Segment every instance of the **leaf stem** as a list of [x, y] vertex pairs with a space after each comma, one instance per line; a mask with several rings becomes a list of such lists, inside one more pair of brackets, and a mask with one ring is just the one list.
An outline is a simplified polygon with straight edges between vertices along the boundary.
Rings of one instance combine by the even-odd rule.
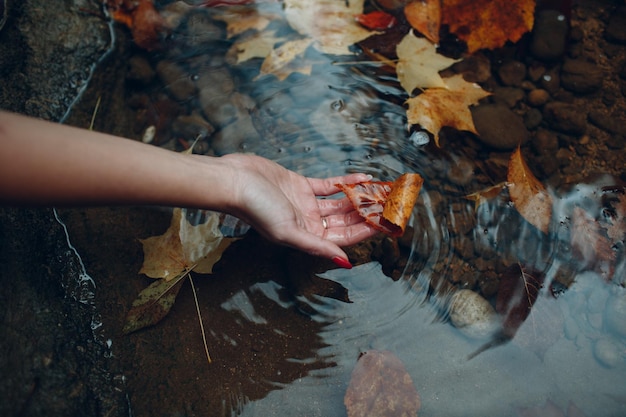
[[191, 286], [194, 298], [196, 309], [198, 316], [205, 351], [208, 362], [211, 365], [212, 361], [209, 353], [206, 335], [200, 310], [197, 296], [194, 283], [192, 279], [191, 274], [188, 275]]

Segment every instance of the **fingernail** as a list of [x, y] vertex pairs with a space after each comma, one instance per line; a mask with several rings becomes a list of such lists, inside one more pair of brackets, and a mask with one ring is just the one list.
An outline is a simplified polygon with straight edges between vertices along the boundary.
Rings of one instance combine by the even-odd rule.
[[348, 269], [352, 269], [352, 265], [349, 260], [339, 256], [332, 257], [332, 261], [338, 266], [342, 268]]

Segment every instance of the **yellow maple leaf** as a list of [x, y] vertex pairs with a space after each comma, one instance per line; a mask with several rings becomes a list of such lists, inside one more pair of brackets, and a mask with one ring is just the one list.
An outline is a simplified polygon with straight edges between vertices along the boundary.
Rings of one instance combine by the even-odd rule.
[[229, 7], [225, 8], [220, 8], [220, 13], [215, 14], [215, 19], [227, 23], [227, 36], [230, 38], [243, 33], [249, 30], [260, 31], [264, 30], [272, 21], [280, 18], [279, 14], [264, 10], [260, 8], [250, 8]]
[[291, 72], [300, 72], [308, 76], [313, 65], [304, 63], [299, 65], [293, 62], [296, 57], [303, 54], [306, 49], [310, 46], [313, 40], [309, 38], [302, 39], [286, 42], [279, 47], [272, 50], [261, 65], [259, 77], [269, 74], [273, 74], [281, 80], [285, 79]]
[[219, 213], [210, 213], [206, 222], [195, 226], [191, 225], [185, 218], [183, 208], [174, 208], [170, 226], [164, 234], [141, 240], [144, 252], [144, 261], [140, 272], [152, 278], [162, 278], [170, 280], [178, 276], [185, 271], [194, 271], [200, 273], [211, 273], [213, 265], [219, 261], [223, 252], [234, 239], [224, 237], [219, 228]]
[[235, 63], [239, 64], [254, 58], [266, 58], [272, 52], [274, 45], [284, 40], [284, 38], [276, 37], [275, 35], [275, 31], [258, 32], [243, 40], [237, 42], [232, 45], [227, 55], [229, 56], [236, 56]]
[[476, 104], [481, 99], [490, 95], [477, 84], [465, 81], [460, 73], [445, 80], [445, 88], [430, 88], [418, 96], [407, 100], [408, 107], [407, 116], [409, 123], [419, 125], [434, 135], [435, 142], [439, 147], [439, 131], [444, 126], [452, 127], [456, 129], [477, 133], [473, 121], [469, 106]]
[[451, 59], [437, 53], [436, 46], [425, 38], [419, 38], [415, 36], [411, 30], [401, 41], [396, 47], [396, 51], [398, 58], [396, 69], [397, 76], [403, 88], [411, 95], [416, 88], [422, 89], [436, 87], [445, 88], [446, 86], [438, 72], [448, 67], [459, 60]]
[[348, 2], [337, 0], [284, 0], [284, 9], [286, 20], [293, 29], [299, 33], [315, 40], [315, 46], [320, 52], [337, 55], [344, 55], [351, 54], [349, 47], [354, 44], [363, 40], [376, 33], [368, 30], [357, 24], [355, 20], [356, 16], [363, 13], [363, 6], [364, 0], [352, 0]]
[[470, 54], [480, 49], [492, 49], [501, 47], [508, 41], [517, 42], [523, 34], [532, 29], [534, 21], [535, 0], [445, 0], [443, 2], [442, 23], [449, 25], [450, 31], [466, 42]]

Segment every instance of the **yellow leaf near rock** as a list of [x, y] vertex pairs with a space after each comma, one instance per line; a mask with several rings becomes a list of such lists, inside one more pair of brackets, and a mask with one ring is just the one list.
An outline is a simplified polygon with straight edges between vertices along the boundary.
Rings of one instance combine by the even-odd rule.
[[357, 24], [355, 17], [363, 12], [363, 6], [364, 0], [352, 0], [348, 2], [339, 0], [284, 0], [284, 9], [286, 20], [293, 29], [299, 33], [315, 40], [315, 48], [324, 53], [338, 55], [345, 55], [352, 54], [348, 48], [376, 33], [368, 30]]
[[410, 96], [416, 88], [423, 89], [436, 87], [439, 88], [446, 88], [446, 85], [438, 72], [447, 68], [458, 61], [444, 56], [437, 53], [436, 46], [425, 38], [417, 38], [411, 30], [401, 41], [396, 47], [396, 51], [398, 58], [398, 62], [396, 68], [397, 76], [403, 88], [404, 88]]
[[276, 37], [275, 35], [275, 31], [270, 31], [266, 32], [259, 32], [244, 40], [234, 43], [227, 54], [229, 56], [236, 56], [235, 63], [239, 64], [254, 58], [266, 58], [272, 51], [275, 44], [284, 41], [284, 38]]
[[300, 72], [309, 75], [311, 70], [311, 65], [306, 63], [298, 65], [293, 62], [296, 57], [303, 54], [306, 49], [310, 46], [313, 40], [309, 38], [285, 42], [279, 47], [272, 50], [261, 65], [259, 77], [264, 75], [273, 74], [281, 80], [285, 79], [291, 72]]
[[552, 215], [552, 198], [543, 185], [532, 173], [523, 158], [519, 147], [512, 155], [509, 162], [507, 178], [507, 185], [509, 190], [509, 194], [515, 208], [524, 219], [544, 233], [548, 233]]
[[187, 270], [192, 270], [199, 273], [211, 273], [213, 265], [219, 261], [223, 252], [234, 239], [224, 237], [219, 229], [219, 213], [211, 213], [206, 222], [195, 226], [191, 225], [185, 218], [183, 208], [174, 208], [171, 224], [164, 234], [141, 240], [144, 252], [144, 261], [140, 272], [152, 278], [163, 278], [167, 280], [171, 280]]
[[476, 132], [469, 106], [476, 104], [480, 99], [491, 95], [475, 83], [470, 83], [464, 80], [461, 74], [445, 79], [445, 88], [430, 88], [418, 96], [407, 100], [408, 107], [407, 116], [409, 124], [417, 124], [434, 135], [435, 142], [439, 147], [439, 138], [438, 133], [443, 126], [453, 127], [454, 129]]
[[230, 7], [228, 8], [220, 8], [221, 13], [214, 15], [215, 19], [225, 22], [227, 26], [227, 36], [230, 38], [241, 34], [249, 30], [261, 31], [265, 29], [272, 21], [280, 18], [280, 14], [270, 13], [264, 13], [264, 11], [260, 9]]

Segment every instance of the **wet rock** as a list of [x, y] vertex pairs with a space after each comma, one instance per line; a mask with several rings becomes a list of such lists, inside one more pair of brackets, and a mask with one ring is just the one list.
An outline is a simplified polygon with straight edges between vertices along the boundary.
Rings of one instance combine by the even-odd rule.
[[526, 66], [522, 62], [516, 61], [508, 61], [503, 64], [498, 70], [498, 75], [502, 83], [506, 86], [520, 86], [522, 82], [526, 77]]
[[536, 89], [529, 92], [527, 98], [527, 102], [532, 106], [536, 107], [540, 107], [547, 103], [550, 98], [550, 94], [546, 90], [542, 89]]
[[540, 129], [535, 135], [532, 142], [534, 148], [537, 153], [541, 154], [543, 153], [552, 154], [559, 148], [558, 138], [555, 134], [545, 129]]
[[561, 132], [576, 135], [581, 135], [585, 132], [587, 127], [586, 120], [587, 116], [586, 113], [574, 105], [560, 102], [550, 102], [545, 105], [543, 113], [545, 119], [552, 128]]
[[604, 75], [602, 71], [593, 63], [581, 60], [566, 60], [562, 67], [561, 78], [561, 83], [564, 88], [576, 93], [591, 93], [601, 88]]
[[598, 127], [608, 132], [622, 135], [626, 135], [626, 120], [621, 118], [612, 116], [606, 113], [606, 111], [596, 110], [591, 110], [589, 113], [589, 121]]
[[605, 31], [605, 35], [608, 40], [615, 42], [622, 43], [626, 43], [626, 8], [622, 7], [615, 13], [613, 13], [609, 19], [609, 21]]
[[540, 83], [541, 87], [543, 88], [551, 94], [554, 94], [558, 92], [560, 88], [560, 76], [558, 67], [555, 67], [545, 72], [541, 78]]
[[178, 116], [172, 125], [172, 131], [174, 135], [189, 141], [193, 141], [197, 138], [202, 139], [206, 138], [212, 134], [215, 130], [211, 124], [206, 121], [203, 117], [196, 113], [189, 115], [184, 115]]
[[557, 10], [541, 10], [536, 15], [530, 47], [531, 54], [540, 60], [547, 61], [554, 61], [564, 56], [569, 25], [565, 16]]
[[524, 115], [524, 123], [528, 130], [533, 130], [538, 127], [539, 127], [543, 119], [542, 113], [537, 109], [529, 109]]
[[604, 315], [604, 323], [608, 330], [613, 331], [618, 337], [626, 338], [626, 293], [622, 292], [622, 293], [611, 296], [606, 304]]
[[514, 87], [499, 87], [494, 90], [493, 99], [494, 103], [501, 103], [511, 108], [515, 107], [520, 101], [524, 99], [525, 95], [524, 91], [520, 88]]
[[411, 377], [406, 370], [401, 360], [390, 351], [380, 351], [370, 350], [361, 355], [351, 375], [350, 382], [344, 400], [348, 417], [393, 417], [416, 416], [421, 404], [420, 397], [413, 384]]
[[500, 104], [486, 104], [472, 108], [472, 113], [473, 119], [480, 141], [494, 148], [501, 150], [511, 150], [523, 143], [528, 139], [529, 133], [521, 118], [507, 107]]
[[493, 334], [499, 327], [499, 322], [497, 314], [489, 302], [477, 293], [466, 289], [462, 289], [454, 293], [450, 299], [449, 310], [449, 315], [451, 323], [463, 333], [468, 336], [474, 338], [486, 338]]
[[180, 101], [185, 101], [191, 98], [196, 92], [196, 87], [188, 73], [180, 66], [174, 62], [166, 61], [160, 61], [156, 67], [156, 72], [159, 77], [167, 87], [167, 89], [174, 98]]
[[594, 342], [593, 349], [593, 353], [597, 361], [607, 367], [612, 368], [620, 365], [623, 361], [623, 357], [621, 353], [624, 347], [620, 347], [616, 341], [608, 337], [601, 337]]
[[610, 149], [615, 150], [626, 149], [626, 137], [623, 135], [612, 135], [606, 142], [607, 147]]
[[491, 64], [489, 59], [479, 52], [470, 56], [455, 64], [452, 68], [458, 73], [462, 73], [465, 80], [469, 82], [482, 83], [486, 82], [492, 76], [491, 71]]

